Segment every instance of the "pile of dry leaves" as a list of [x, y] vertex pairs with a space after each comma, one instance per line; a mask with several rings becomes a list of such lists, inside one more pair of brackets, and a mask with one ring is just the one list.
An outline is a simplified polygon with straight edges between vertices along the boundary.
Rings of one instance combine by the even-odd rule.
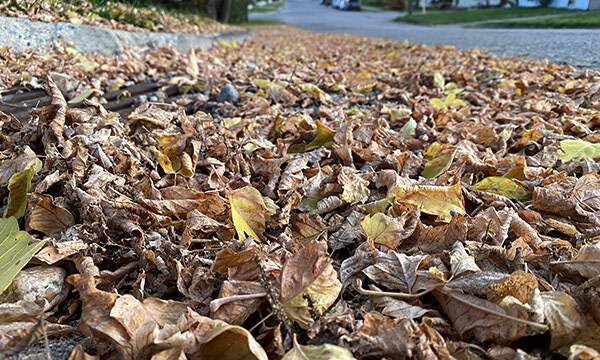
[[101, 3], [86, 0], [64, 1], [13, 0], [0, 3], [0, 16], [15, 17], [36, 21], [49, 22], [70, 22], [76, 24], [85, 24], [114, 29], [141, 32], [149, 31], [158, 32], [191, 33], [210, 33], [231, 31], [239, 28], [232, 26], [224, 25], [198, 14], [188, 13], [184, 14], [174, 11], [169, 12], [152, 8], [141, 8], [119, 1]]
[[[1, 75], [2, 87], [37, 78], [52, 97], [52, 106], [32, 110], [32, 120], [23, 124], [2, 113], [0, 180], [5, 214], [19, 219], [21, 227], [37, 239], [50, 238], [29, 265], [2, 296], [0, 349], [13, 352], [40, 332], [38, 319], [44, 316], [47, 336], [68, 333], [72, 323], [93, 340], [94, 348], [76, 347], [71, 359], [104, 358], [142, 359], [278, 359], [357, 358], [476, 359], [599, 358], [600, 345], [600, 156], [600, 74], [554, 64], [493, 57], [479, 50], [467, 51], [343, 35], [322, 35], [284, 27], [262, 30], [254, 40], [181, 56], [168, 49], [140, 56], [98, 57], [59, 51], [52, 56], [35, 54], [14, 56], [4, 49], [2, 60], [15, 68]], [[106, 91], [116, 80], [137, 82], [150, 76], [203, 95], [194, 114], [187, 114], [176, 104], [143, 104], [125, 118], [107, 111], [90, 96], [85, 109], [71, 108], [50, 76], [49, 70], [71, 72], [76, 85]], [[33, 298], [20, 296], [18, 283], [38, 275], [53, 283]], [[214, 101], [227, 83], [240, 94], [235, 103]], [[98, 65], [88, 69], [76, 63], [87, 60]], [[30, 78], [13, 77], [17, 71], [28, 71]]]

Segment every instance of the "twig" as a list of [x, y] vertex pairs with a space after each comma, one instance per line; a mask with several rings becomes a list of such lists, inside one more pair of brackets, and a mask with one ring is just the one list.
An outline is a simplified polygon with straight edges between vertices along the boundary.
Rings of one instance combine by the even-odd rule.
[[262, 292], [260, 293], [252, 294], [236, 295], [215, 299], [211, 301], [209, 305], [211, 312], [215, 312], [222, 306], [229, 303], [237, 301], [253, 299], [261, 298], [267, 296], [267, 292]]
[[418, 298], [426, 294], [431, 292], [444, 286], [444, 284], [440, 284], [433, 287], [425, 291], [418, 293], [414, 294], [410, 294], [398, 292], [391, 292], [368, 290], [362, 288], [362, 281], [359, 279], [357, 279], [355, 288], [359, 293], [367, 295], [381, 296], [385, 296], [399, 298], [411, 299]]

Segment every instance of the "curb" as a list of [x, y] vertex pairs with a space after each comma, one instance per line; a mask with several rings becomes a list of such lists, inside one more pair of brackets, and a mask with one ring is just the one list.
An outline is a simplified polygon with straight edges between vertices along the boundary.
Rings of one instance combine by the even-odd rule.
[[194, 48], [207, 49], [216, 45], [223, 41], [230, 42], [234, 40], [238, 42], [243, 42], [254, 35], [247, 31], [237, 31], [208, 34], [183, 34], [165, 33], [133, 32], [121, 30], [116, 30], [89, 25], [60, 22], [54, 23], [36, 22], [20, 18], [0, 17], [0, 42], [0, 46], [9, 46], [14, 53], [19, 53], [29, 49], [51, 44], [60, 41], [61, 36], [65, 41], [74, 43], [74, 48], [80, 52], [95, 53], [105, 55], [116, 55], [124, 52], [125, 48], [157, 49], [164, 45], [171, 45], [181, 52], [187, 52]]

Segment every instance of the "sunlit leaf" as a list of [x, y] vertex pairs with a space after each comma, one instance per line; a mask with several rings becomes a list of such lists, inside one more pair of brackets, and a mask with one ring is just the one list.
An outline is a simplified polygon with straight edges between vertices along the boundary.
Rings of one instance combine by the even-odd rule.
[[7, 288], [18, 273], [41, 248], [44, 244], [45, 240], [34, 242], [30, 245], [31, 237], [26, 231], [19, 231], [19, 227], [17, 221], [13, 216], [6, 218], [0, 218], [0, 275], [0, 294]]
[[393, 218], [382, 213], [378, 213], [374, 215], [368, 215], [361, 221], [361, 225], [367, 236], [373, 240], [373, 242], [385, 245], [394, 250], [401, 242], [411, 234], [404, 227], [403, 220]]
[[443, 76], [443, 75], [438, 72], [435, 72], [434, 75], [434, 80], [437, 86], [441, 88], [440, 89], [444, 90], [445, 86], [445, 80]]
[[580, 156], [584, 156], [593, 159], [600, 157], [600, 143], [590, 143], [586, 141], [577, 139], [579, 140], [564, 140], [560, 141], [561, 151], [559, 151], [559, 160], [564, 163], [569, 161]]
[[397, 202], [407, 202], [421, 207], [422, 212], [438, 216], [438, 220], [447, 222], [452, 218], [451, 213], [454, 209], [458, 214], [465, 214], [465, 209], [464, 200], [460, 183], [453, 186], [430, 186], [426, 185], [400, 186], [394, 188], [390, 190], [390, 194], [394, 196]]
[[511, 179], [506, 177], [499, 177], [493, 176], [491, 177], [487, 177], [471, 187], [472, 189], [482, 191], [488, 192], [504, 196], [510, 199], [517, 200], [521, 200], [526, 198], [531, 195], [531, 192]]
[[230, 193], [228, 197], [231, 207], [232, 219], [237, 235], [240, 240], [245, 240], [247, 236], [252, 236], [256, 241], [260, 241], [264, 239], [263, 234], [265, 227], [265, 218], [266, 210], [262, 196], [259, 191], [252, 187], [247, 186]]
[[192, 48], [189, 55], [189, 64], [188, 71], [189, 75], [193, 77], [193, 78], [197, 78], [199, 74], [199, 69], [197, 60], [195, 52], [193, 48]]
[[184, 176], [189, 178], [193, 176], [194, 175], [194, 171], [192, 159], [191, 159], [190, 155], [184, 152], [185, 153], [182, 153], [180, 161], [181, 161], [181, 167], [178, 171], [178, 173]]
[[306, 84], [300, 84], [298, 85], [303, 92], [311, 94], [317, 96], [322, 96], [325, 100], [326, 101], [331, 101], [331, 97], [322, 90], [317, 86], [313, 84], [309, 83], [304, 83]]
[[430, 100], [430, 105], [436, 108], [446, 108], [446, 103], [442, 100], [438, 98], [434, 98]]
[[159, 163], [159, 164], [165, 173], [170, 174], [175, 173], [174, 167], [172, 162], [170, 158], [157, 149], [155, 146], [150, 146], [150, 149]]
[[310, 143], [306, 145], [305, 150], [306, 151], [312, 150], [323, 146], [327, 148], [331, 148], [333, 144], [333, 139], [335, 132], [322, 124], [320, 120], [315, 121], [317, 128], [317, 135]]

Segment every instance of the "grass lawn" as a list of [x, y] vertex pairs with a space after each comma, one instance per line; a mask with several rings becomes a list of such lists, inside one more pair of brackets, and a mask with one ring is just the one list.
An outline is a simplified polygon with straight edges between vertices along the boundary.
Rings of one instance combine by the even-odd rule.
[[435, 25], [463, 23], [503, 19], [509, 19], [523, 17], [538, 16], [577, 12], [577, 10], [573, 10], [557, 8], [535, 8], [518, 7], [514, 8], [494, 8], [482, 9], [435, 12], [428, 13], [424, 15], [420, 14], [407, 15], [396, 18], [395, 21], [406, 22], [410, 23]]
[[281, 21], [276, 20], [264, 19], [249, 19], [249, 21], [239, 25], [244, 27], [259, 26], [280, 25], [282, 25], [286, 23]]
[[589, 28], [600, 27], [600, 11], [596, 11], [574, 15], [551, 18], [517, 21], [509, 21], [494, 23], [493, 26], [512, 27], [523, 27], [546, 28]]

